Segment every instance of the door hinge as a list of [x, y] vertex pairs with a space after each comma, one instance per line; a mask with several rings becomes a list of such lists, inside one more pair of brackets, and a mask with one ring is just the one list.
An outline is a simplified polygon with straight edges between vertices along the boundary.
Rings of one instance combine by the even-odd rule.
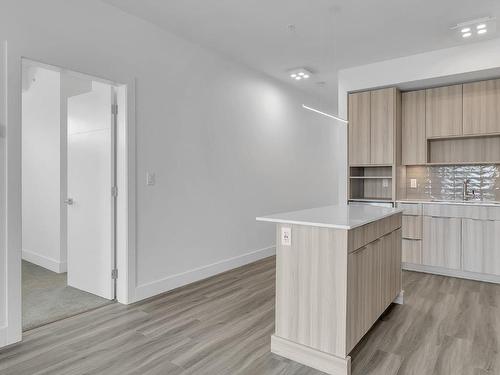
[[117, 115], [118, 113], [118, 105], [116, 104], [112, 104], [111, 109], [113, 115]]
[[117, 186], [113, 186], [111, 190], [111, 193], [113, 197], [117, 197], [118, 195], [118, 190]]
[[118, 277], [118, 271], [117, 269], [113, 269], [111, 273], [112, 279], [117, 279]]

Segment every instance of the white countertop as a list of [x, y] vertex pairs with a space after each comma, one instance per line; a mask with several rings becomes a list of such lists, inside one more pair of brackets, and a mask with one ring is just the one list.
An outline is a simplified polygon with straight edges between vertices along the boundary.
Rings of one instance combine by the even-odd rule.
[[403, 211], [401, 209], [387, 208], [383, 207], [369, 206], [330, 205], [332, 206], [327, 206], [277, 214], [255, 218], [258, 221], [293, 224], [341, 229], [352, 229], [384, 218]]
[[433, 204], [454, 205], [478, 206], [495, 207], [500, 207], [500, 202], [492, 201], [456, 201], [436, 200], [397, 200], [396, 203], [403, 203], [416, 204], [416, 203], [423, 204]]

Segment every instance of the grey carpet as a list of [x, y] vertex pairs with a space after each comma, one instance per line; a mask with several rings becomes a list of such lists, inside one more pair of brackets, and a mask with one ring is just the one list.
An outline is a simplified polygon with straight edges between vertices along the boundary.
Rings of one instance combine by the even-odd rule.
[[71, 316], [102, 306], [112, 303], [111, 301], [80, 290], [67, 285], [67, 273], [58, 274], [23, 260], [22, 263], [22, 295], [23, 329], [24, 331]]

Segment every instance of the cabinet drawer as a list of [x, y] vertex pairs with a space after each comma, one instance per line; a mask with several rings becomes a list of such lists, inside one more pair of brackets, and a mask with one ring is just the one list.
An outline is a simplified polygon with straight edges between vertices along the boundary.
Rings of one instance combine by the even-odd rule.
[[422, 258], [422, 264], [426, 265], [446, 268], [451, 269], [461, 269], [461, 226], [462, 220], [458, 218], [447, 218], [423, 217], [423, 235]]
[[425, 204], [423, 210], [424, 216], [426, 216], [457, 218], [467, 218], [481, 220], [500, 220], [500, 207], [492, 206], [483, 206], [479, 204], [464, 205], [444, 204]]
[[403, 238], [408, 239], [422, 240], [422, 216], [411, 216], [403, 215], [402, 224]]
[[406, 263], [417, 264], [422, 264], [422, 240], [414, 240], [402, 239], [402, 262]]
[[398, 202], [397, 207], [403, 209], [403, 215], [422, 215], [422, 204], [416, 203], [399, 203]]

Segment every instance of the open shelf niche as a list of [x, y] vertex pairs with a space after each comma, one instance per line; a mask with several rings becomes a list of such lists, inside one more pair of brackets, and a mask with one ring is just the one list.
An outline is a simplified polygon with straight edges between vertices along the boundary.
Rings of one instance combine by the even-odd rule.
[[349, 194], [350, 200], [365, 201], [391, 201], [393, 189], [392, 166], [384, 165], [382, 166], [360, 166], [350, 167], [349, 183], [350, 189]]
[[427, 164], [430, 165], [489, 164], [496, 164], [500, 163], [500, 135], [486, 135], [484, 136], [466, 136], [446, 138], [429, 138], [427, 141]]

